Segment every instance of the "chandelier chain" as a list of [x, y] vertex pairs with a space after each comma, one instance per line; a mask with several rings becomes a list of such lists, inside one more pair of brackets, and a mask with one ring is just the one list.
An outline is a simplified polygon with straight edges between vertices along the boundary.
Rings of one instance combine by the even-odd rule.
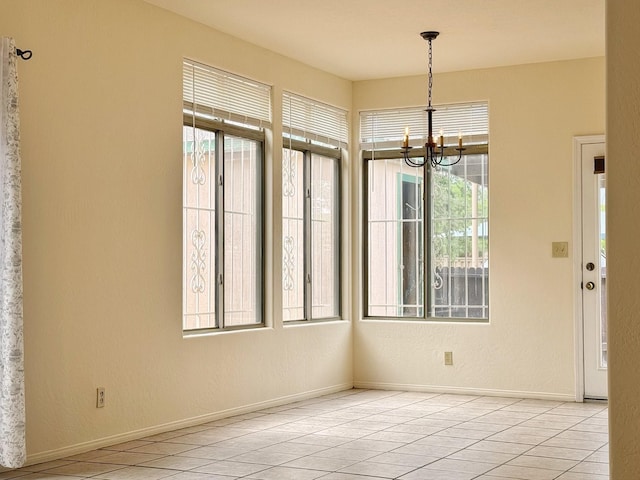
[[430, 38], [428, 41], [428, 107], [430, 108], [432, 105], [432, 88], [433, 84], [432, 65], [432, 41]]

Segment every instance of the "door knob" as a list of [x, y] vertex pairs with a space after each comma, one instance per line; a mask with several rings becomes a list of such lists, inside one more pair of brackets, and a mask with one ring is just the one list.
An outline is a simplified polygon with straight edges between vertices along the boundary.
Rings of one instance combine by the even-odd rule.
[[594, 282], [590, 282], [592, 281], [588, 282], [587, 281], [586, 286], [587, 290], [592, 290], [596, 287], [595, 286]]

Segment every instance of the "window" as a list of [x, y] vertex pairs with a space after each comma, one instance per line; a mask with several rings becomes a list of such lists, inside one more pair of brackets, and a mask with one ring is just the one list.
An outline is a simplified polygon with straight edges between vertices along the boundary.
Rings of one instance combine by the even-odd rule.
[[183, 93], [184, 103], [183, 150], [183, 330], [191, 332], [245, 328], [263, 325], [262, 306], [262, 177], [264, 142], [264, 128], [270, 127], [270, 88], [265, 85], [193, 62], [185, 60], [183, 67]]
[[[361, 113], [361, 147], [363, 151], [365, 187], [365, 293], [365, 313], [369, 317], [488, 319], [488, 109], [485, 103], [472, 104], [439, 106], [434, 114], [435, 131], [441, 129], [454, 134], [445, 144], [457, 143], [457, 133], [463, 134], [466, 149], [460, 162], [450, 167], [435, 167], [413, 168], [406, 165], [399, 150], [405, 126], [410, 125], [410, 146], [422, 147], [426, 140], [426, 113], [420, 109], [404, 109]], [[423, 148], [413, 148], [416, 156], [423, 152]]]
[[285, 322], [340, 318], [340, 161], [347, 139], [347, 116], [345, 111], [285, 92], [283, 96], [283, 262], [283, 318]]

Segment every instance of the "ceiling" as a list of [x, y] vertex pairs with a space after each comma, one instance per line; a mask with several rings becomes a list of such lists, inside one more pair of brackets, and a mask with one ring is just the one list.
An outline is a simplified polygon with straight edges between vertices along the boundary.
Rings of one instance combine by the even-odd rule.
[[605, 54], [605, 0], [144, 0], [150, 3], [184, 16], [246, 41], [350, 80], [360, 80], [422, 74], [427, 70], [427, 43], [418, 35], [424, 30], [437, 30], [441, 34], [433, 43], [433, 73], [600, 56]]

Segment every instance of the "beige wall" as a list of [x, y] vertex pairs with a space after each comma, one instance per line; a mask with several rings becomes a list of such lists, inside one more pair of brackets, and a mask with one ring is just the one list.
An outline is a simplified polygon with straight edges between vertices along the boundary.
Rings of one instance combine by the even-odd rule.
[[[18, 46], [35, 52], [31, 61], [19, 63], [23, 173], [25, 335], [28, 454], [31, 462], [124, 439], [122, 435], [198, 417], [352, 386], [351, 329], [349, 322], [283, 329], [280, 314], [280, 271], [271, 267], [280, 263], [281, 242], [272, 240], [266, 245], [267, 271], [266, 317], [271, 327], [257, 331], [184, 339], [181, 332], [182, 192], [181, 142], [182, 60], [185, 56], [274, 85], [274, 118], [280, 118], [280, 96], [283, 88], [350, 109], [351, 83], [242, 42], [137, 0], [2, 0], [0, 33], [14, 37]], [[279, 211], [280, 182], [268, 177], [267, 226], [279, 239], [280, 223], [274, 221], [273, 210]], [[95, 387], [106, 387], [107, 407], [95, 409]], [[268, 160], [279, 169], [279, 156]]]
[[638, 236], [640, 232], [640, 165], [637, 158], [640, 151], [640, 35], [640, 4], [623, 0], [608, 0], [607, 5], [607, 129], [608, 134], [607, 157], [608, 209], [607, 227], [608, 231], [609, 335], [609, 412], [611, 480], [624, 480], [638, 477], [640, 470], [640, 340], [640, 296], [638, 292], [640, 265], [638, 250]]
[[[358, 321], [283, 328], [281, 318], [281, 254], [280, 127], [275, 123], [267, 169], [266, 315], [269, 329], [186, 339], [181, 338], [181, 60], [185, 56], [274, 85], [274, 118], [280, 118], [282, 88], [357, 112], [363, 109], [423, 104], [426, 85], [424, 76], [352, 83], [308, 67], [135, 0], [3, 0], [0, 31], [35, 52], [32, 60], [20, 63], [24, 207], [25, 328], [29, 461], [51, 458], [186, 422], [200, 416], [219, 415], [356, 384], [382, 387], [423, 388], [574, 398], [574, 377], [572, 260], [550, 258], [551, 241], [567, 240], [573, 248], [572, 136], [604, 132], [604, 59], [595, 59], [436, 75], [434, 102], [490, 101], [491, 323], [480, 325]], [[342, 309], [349, 320], [361, 318], [361, 242], [359, 208], [361, 196], [361, 172], [347, 161], [343, 169], [345, 271]], [[95, 409], [95, 387], [106, 386], [107, 408]], [[454, 351], [454, 367], [442, 367], [443, 350]]]
[[[573, 252], [577, 239], [573, 238], [573, 136], [604, 133], [604, 58], [592, 59], [443, 74], [434, 76], [434, 104], [488, 100], [490, 116], [489, 204], [490, 216], [490, 324], [476, 324], [389, 322], [365, 320], [355, 322], [354, 372], [355, 384], [361, 386], [443, 390], [575, 399], [575, 380]], [[426, 77], [417, 77], [358, 82], [354, 84], [354, 118], [360, 110], [423, 104], [426, 93]], [[551, 258], [552, 241], [569, 241], [570, 258]], [[443, 366], [443, 351], [453, 351], [454, 366]], [[360, 189], [361, 172], [355, 171], [353, 189]], [[355, 296], [362, 290], [356, 275]], [[354, 272], [360, 267], [360, 261], [355, 260]], [[354, 299], [357, 309], [363, 302]], [[353, 318], [362, 318], [358, 309]]]

